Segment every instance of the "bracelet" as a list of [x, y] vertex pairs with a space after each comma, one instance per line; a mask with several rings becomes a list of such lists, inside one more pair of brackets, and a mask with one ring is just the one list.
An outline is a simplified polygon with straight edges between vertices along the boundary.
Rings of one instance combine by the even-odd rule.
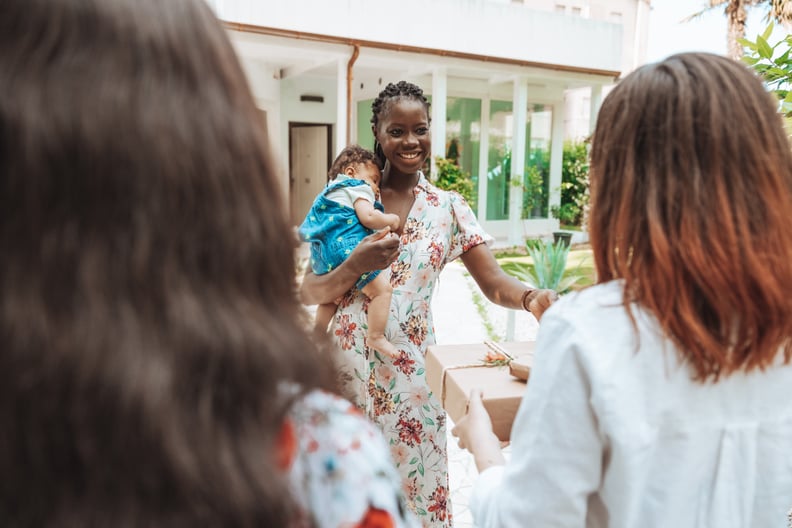
[[529, 308], [530, 302], [534, 300], [537, 295], [538, 295], [539, 291], [538, 289], [528, 289], [522, 294], [521, 303], [523, 308], [530, 313], [532, 312]]

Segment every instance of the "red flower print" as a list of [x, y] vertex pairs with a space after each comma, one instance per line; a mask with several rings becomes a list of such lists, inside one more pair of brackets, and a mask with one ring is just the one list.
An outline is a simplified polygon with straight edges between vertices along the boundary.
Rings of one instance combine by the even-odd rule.
[[337, 300], [338, 304], [338, 308], [345, 308], [350, 306], [354, 301], [356, 296], [354, 288], [350, 290]]
[[432, 192], [427, 192], [426, 195], [426, 200], [429, 205], [435, 206], [435, 207], [439, 205], [439, 198], [437, 194]]
[[447, 517], [450, 517], [447, 510], [447, 502], [448, 496], [447, 489], [443, 486], [438, 486], [434, 491], [430, 497], [430, 504], [427, 510], [433, 514], [433, 520], [445, 521]]
[[425, 237], [425, 228], [423, 223], [413, 218], [408, 218], [403, 229], [400, 243], [405, 244], [419, 240]]
[[355, 526], [358, 528], [392, 528], [396, 526], [393, 519], [388, 512], [371, 506], [360, 523]]
[[370, 298], [366, 296], [364, 299], [361, 307], [364, 312], [364, 313], [368, 313], [368, 309], [370, 302]]
[[409, 446], [414, 446], [420, 443], [423, 427], [421, 423], [415, 418], [406, 419], [402, 416], [396, 426], [400, 440]]
[[483, 243], [484, 241], [482, 237], [478, 234], [474, 234], [469, 237], [461, 237], [460, 242], [462, 246], [463, 252], [465, 252], [474, 247]]
[[396, 287], [402, 285], [404, 285], [411, 276], [410, 263], [406, 261], [398, 261], [391, 264], [391, 275], [390, 282], [392, 287]]
[[375, 379], [375, 372], [372, 370], [369, 375], [368, 382], [368, 392], [369, 396], [373, 398], [375, 394], [377, 389], [377, 385]]
[[392, 456], [397, 465], [397, 467], [407, 462], [410, 452], [407, 447], [402, 444], [396, 444], [391, 447]]
[[394, 406], [391, 396], [383, 387], [376, 387], [373, 392], [374, 415], [379, 416], [385, 414], [389, 414], [393, 412]]
[[406, 323], [400, 323], [400, 328], [408, 337], [413, 344], [420, 346], [426, 338], [428, 328], [426, 320], [419, 315], [414, 314], [411, 315]]
[[339, 316], [339, 327], [335, 331], [335, 335], [338, 336], [340, 345], [343, 350], [351, 350], [355, 343], [354, 332], [356, 328], [356, 323], [350, 321], [350, 314], [346, 314]]
[[429, 393], [427, 387], [414, 387], [411, 392], [408, 398], [411, 404], [416, 408], [421, 407], [429, 403]]
[[442, 263], [443, 258], [443, 254], [444, 248], [442, 244], [435, 241], [432, 241], [429, 247], [429, 263], [435, 270], [439, 269]]
[[398, 358], [394, 360], [394, 366], [400, 371], [406, 375], [410, 376], [415, 370], [415, 366], [414, 368], [415, 361], [411, 359], [408, 355], [404, 350], [400, 350], [400, 354]]

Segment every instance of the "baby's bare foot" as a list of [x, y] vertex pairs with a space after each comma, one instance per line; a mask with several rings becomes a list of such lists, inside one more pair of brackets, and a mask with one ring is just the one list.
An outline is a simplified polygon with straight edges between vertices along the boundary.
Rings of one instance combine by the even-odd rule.
[[384, 335], [377, 336], [367, 336], [367, 346], [393, 359], [399, 358], [400, 354], [396, 347], [386, 339]]

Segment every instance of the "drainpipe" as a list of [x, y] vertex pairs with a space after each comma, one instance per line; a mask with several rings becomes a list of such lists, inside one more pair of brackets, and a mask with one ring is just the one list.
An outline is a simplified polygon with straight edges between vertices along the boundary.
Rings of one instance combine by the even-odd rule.
[[346, 145], [349, 145], [351, 140], [351, 130], [352, 108], [352, 91], [353, 71], [353, 67], [359, 55], [359, 45], [354, 44], [353, 52], [347, 66], [347, 97], [346, 120]]

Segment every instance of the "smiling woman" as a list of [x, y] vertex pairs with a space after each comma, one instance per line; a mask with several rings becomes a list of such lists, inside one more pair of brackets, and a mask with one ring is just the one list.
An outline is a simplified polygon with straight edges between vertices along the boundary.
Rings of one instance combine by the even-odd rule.
[[[373, 102], [372, 128], [376, 152], [385, 165], [381, 188], [382, 202], [387, 212], [397, 214], [401, 220], [397, 234], [362, 242], [345, 263], [320, 278], [308, 273], [303, 283], [303, 298], [307, 301], [322, 302], [343, 296], [332, 325], [338, 356], [338, 367], [346, 394], [380, 426], [388, 438], [408, 493], [409, 504], [428, 528], [452, 526], [451, 504], [449, 499], [446, 446], [446, 417], [437, 397], [429, 392], [424, 373], [424, 357], [427, 346], [436, 343], [430, 303], [437, 280], [446, 263], [460, 257], [489, 299], [509, 308], [521, 309], [527, 286], [503, 272], [486, 246], [492, 239], [484, 232], [467, 203], [459, 194], [438, 189], [427, 180], [422, 169], [431, 152], [429, 103], [418, 86], [403, 81], [388, 85]], [[353, 287], [355, 274], [382, 268], [394, 289], [386, 335], [399, 351], [397, 358], [387, 358], [371, 349], [365, 339], [368, 306], [364, 296]], [[538, 318], [554, 298], [555, 292], [541, 290], [534, 295], [528, 307]]]

